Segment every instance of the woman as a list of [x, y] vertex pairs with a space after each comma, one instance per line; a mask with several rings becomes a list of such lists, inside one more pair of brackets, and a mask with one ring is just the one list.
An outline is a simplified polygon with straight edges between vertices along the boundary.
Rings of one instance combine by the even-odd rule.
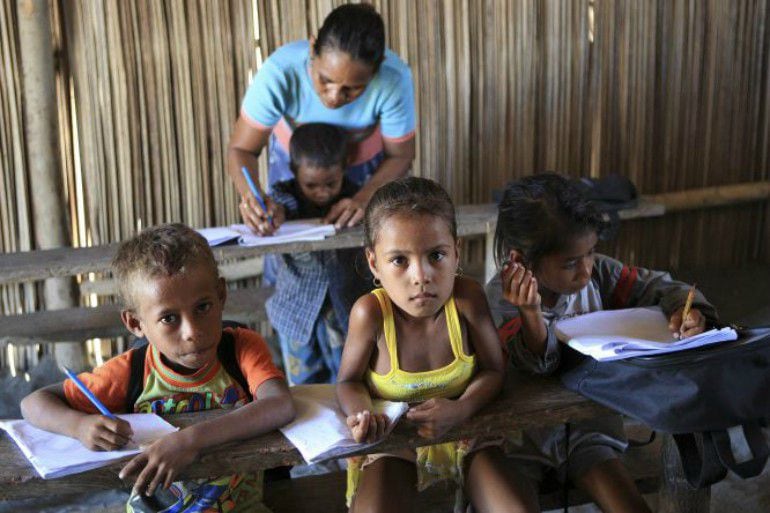
[[332, 207], [325, 220], [340, 228], [357, 224], [363, 217], [363, 210], [376, 189], [381, 185], [406, 174], [415, 155], [415, 125], [413, 90], [410, 69], [394, 53], [385, 48], [383, 20], [369, 4], [339, 6], [327, 16], [316, 38], [290, 43], [278, 49], [266, 60], [247, 91], [228, 149], [228, 170], [241, 196], [240, 212], [245, 223], [258, 233], [269, 234], [275, 229], [269, 221], [275, 204], [266, 196], [267, 212], [263, 212], [241, 172], [243, 166], [256, 178], [257, 174], [257, 157], [270, 140], [268, 185], [293, 177], [289, 168], [288, 143], [294, 127], [307, 122], [323, 122], [343, 127], [348, 131], [352, 142], [346, 176], [362, 188], [355, 196], [341, 200]]

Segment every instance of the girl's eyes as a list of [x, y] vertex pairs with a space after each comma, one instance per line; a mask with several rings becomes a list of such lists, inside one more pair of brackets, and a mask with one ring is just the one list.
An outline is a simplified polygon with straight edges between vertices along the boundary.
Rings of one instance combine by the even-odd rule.
[[430, 259], [435, 262], [441, 261], [446, 257], [445, 253], [439, 251], [435, 251], [430, 254]]
[[397, 266], [401, 266], [405, 264], [407, 260], [405, 257], [401, 256], [397, 256], [391, 259], [391, 263], [392, 263]]
[[200, 303], [196, 308], [199, 313], [205, 313], [209, 311], [212, 307], [212, 303], [210, 302]]

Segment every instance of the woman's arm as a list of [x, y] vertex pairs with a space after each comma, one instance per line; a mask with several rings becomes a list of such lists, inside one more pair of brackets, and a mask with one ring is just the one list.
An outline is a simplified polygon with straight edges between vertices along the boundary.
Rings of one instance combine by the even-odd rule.
[[384, 158], [377, 169], [363, 187], [351, 198], [346, 198], [335, 204], [325, 218], [325, 222], [335, 224], [338, 228], [354, 226], [363, 219], [364, 211], [375, 191], [384, 184], [404, 176], [410, 168], [415, 156], [415, 138], [413, 137], [405, 141], [395, 142], [384, 139]]
[[377, 338], [377, 326], [382, 326], [382, 316], [377, 299], [370, 293], [357, 300], [350, 312], [348, 333], [344, 347], [339, 372], [337, 378], [336, 395], [341, 408], [347, 417], [347, 423], [355, 440], [360, 442], [366, 440], [372, 442], [382, 437], [388, 420], [385, 416], [372, 413], [372, 400], [368, 389], [364, 382], [364, 375], [370, 364]]
[[[245, 224], [258, 233], [263, 234], [273, 233], [274, 228], [268, 221], [268, 215], [275, 215], [275, 204], [265, 193], [259, 182], [258, 163], [258, 156], [267, 145], [272, 131], [259, 129], [248, 123], [242, 115], [236, 122], [228, 147], [228, 154], [227, 171], [242, 199], [240, 206], [240, 212]], [[242, 172], [243, 167], [249, 170], [253, 181], [265, 201], [268, 211], [267, 213], [263, 212], [252, 192]]]

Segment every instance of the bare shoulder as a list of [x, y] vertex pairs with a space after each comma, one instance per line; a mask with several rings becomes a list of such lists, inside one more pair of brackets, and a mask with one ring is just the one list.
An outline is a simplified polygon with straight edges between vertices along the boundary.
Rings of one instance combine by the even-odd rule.
[[353, 332], [359, 335], [364, 335], [368, 334], [373, 335], [376, 339], [376, 335], [379, 331], [383, 321], [383, 315], [378, 300], [374, 294], [369, 293], [362, 296], [354, 303], [350, 313], [349, 328], [349, 332]]
[[483, 287], [476, 280], [462, 276], [458, 276], [455, 280], [454, 292], [453, 293], [458, 310], [466, 317], [472, 317], [487, 314], [489, 310], [487, 299]]

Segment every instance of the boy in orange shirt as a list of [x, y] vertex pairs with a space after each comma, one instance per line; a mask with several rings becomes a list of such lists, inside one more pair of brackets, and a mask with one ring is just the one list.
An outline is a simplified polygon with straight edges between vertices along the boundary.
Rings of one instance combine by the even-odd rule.
[[[179, 509], [211, 512], [262, 511], [262, 476], [253, 474], [222, 476], [212, 479], [174, 482], [177, 475], [194, 462], [203, 449], [231, 441], [249, 438], [275, 429], [292, 420], [294, 411], [290, 395], [282, 374], [273, 364], [270, 353], [263, 339], [251, 330], [222, 328], [222, 316], [227, 290], [206, 240], [195, 231], [181, 224], [171, 224], [148, 229], [121, 245], [113, 263], [125, 305], [121, 315], [124, 324], [136, 337], [146, 337], [150, 345], [140, 349], [134, 349], [111, 359], [90, 373], [83, 373], [78, 377], [111, 412], [181, 413], [221, 408], [231, 410], [228, 414], [196, 424], [158, 440], [126, 464], [119, 477], [136, 477], [127, 511], [153, 511], [160, 495], [147, 500], [158, 488], [172, 489], [163, 495]], [[92, 450], [113, 450], [126, 444], [133, 434], [127, 421], [102, 416], [70, 380], [31, 393], [20, 403], [25, 419], [41, 428], [76, 438]], [[132, 358], [142, 356], [144, 362], [133, 362], [143, 371], [137, 398], [131, 397]]]

